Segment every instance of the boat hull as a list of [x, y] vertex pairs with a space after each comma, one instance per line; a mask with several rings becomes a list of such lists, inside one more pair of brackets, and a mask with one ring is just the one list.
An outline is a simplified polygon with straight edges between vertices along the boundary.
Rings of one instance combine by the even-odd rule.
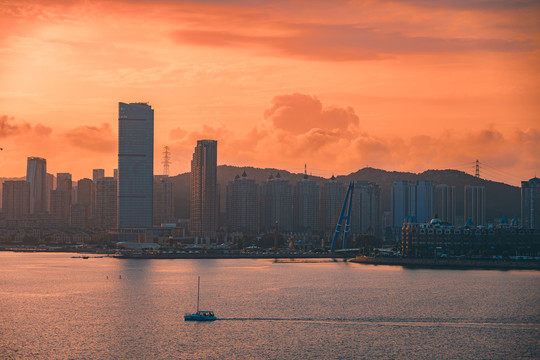
[[185, 321], [215, 321], [217, 318], [214, 316], [206, 316], [194, 314], [190, 314], [192, 315], [185, 315], [184, 318]]

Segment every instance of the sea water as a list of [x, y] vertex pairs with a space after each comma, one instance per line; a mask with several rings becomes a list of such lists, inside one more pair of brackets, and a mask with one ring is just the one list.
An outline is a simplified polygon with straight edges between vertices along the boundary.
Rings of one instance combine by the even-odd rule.
[[[432, 270], [355, 264], [341, 261], [295, 262], [274, 262], [270, 260], [242, 259], [167, 260], [155, 259], [74, 258], [68, 253], [22, 253], [0, 252], [0, 358], [5, 359], [375, 359], [538, 359], [540, 335], [540, 271]], [[196, 310], [197, 276], [201, 277], [200, 308], [215, 311], [218, 320], [213, 322], [183, 322], [183, 315]]]

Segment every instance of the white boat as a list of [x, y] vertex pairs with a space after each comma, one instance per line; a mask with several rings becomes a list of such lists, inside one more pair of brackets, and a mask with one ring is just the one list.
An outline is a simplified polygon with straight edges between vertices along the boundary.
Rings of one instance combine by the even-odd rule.
[[184, 316], [184, 320], [187, 321], [213, 321], [217, 319], [213, 312], [214, 311], [208, 311], [200, 310], [199, 308], [199, 304], [200, 282], [200, 275], [198, 278], [197, 305], [197, 309], [196, 313], [192, 314], [187, 314]]

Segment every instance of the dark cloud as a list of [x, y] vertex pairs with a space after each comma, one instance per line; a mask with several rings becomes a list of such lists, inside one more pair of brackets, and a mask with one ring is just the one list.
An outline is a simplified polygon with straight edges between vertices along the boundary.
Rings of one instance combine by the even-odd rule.
[[13, 117], [9, 117], [6, 115], [2, 115], [0, 118], [0, 138], [4, 138], [12, 136], [21, 135], [29, 133], [32, 129], [31, 125], [25, 122], [17, 123]]
[[461, 10], [506, 10], [526, 8], [537, 6], [538, 2], [534, 0], [439, 0], [435, 1], [429, 0], [399, 0], [398, 3], [407, 3], [420, 6], [424, 8], [441, 8]]
[[376, 28], [360, 27], [354, 24], [289, 24], [285, 26], [292, 35], [282, 36], [263, 36], [222, 31], [190, 30], [174, 31], [173, 37], [176, 41], [204, 46], [239, 47], [258, 49], [273, 49], [276, 55], [287, 55], [311, 59], [340, 61], [361, 60], [383, 58], [396, 54], [429, 53], [457, 53], [478, 51], [501, 52], [520, 52], [533, 50], [537, 47], [532, 40], [512, 40], [493, 38], [466, 38], [423, 36], [409, 36], [400, 32], [386, 32]]

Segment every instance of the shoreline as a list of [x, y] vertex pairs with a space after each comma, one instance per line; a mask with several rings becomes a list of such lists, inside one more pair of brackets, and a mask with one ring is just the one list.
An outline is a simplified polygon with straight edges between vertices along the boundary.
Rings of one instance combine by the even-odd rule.
[[351, 262], [368, 265], [399, 266], [412, 269], [454, 269], [467, 270], [471, 269], [484, 270], [540, 270], [540, 262], [536, 260], [526, 261], [528, 260], [500, 260], [478, 259], [428, 259], [406, 258], [394, 258], [357, 256], [357, 257], [348, 261]]
[[[2, 248], [0, 251], [27, 253], [33, 252], [54, 253], [81, 254], [81, 256], [73, 256], [73, 258], [99, 258], [108, 257], [118, 259], [232, 259], [262, 259], [273, 260], [277, 263], [300, 263], [312, 258], [315, 262], [350, 262], [359, 264], [381, 266], [399, 266], [410, 269], [435, 269], [478, 270], [533, 270], [540, 271], [540, 261], [536, 260], [455, 259], [428, 259], [381, 257], [352, 256], [346, 253], [338, 254], [323, 253], [319, 254], [298, 254], [280, 253], [258, 254], [245, 253], [241, 254], [191, 253], [170, 254], [148, 253], [126, 253], [118, 254], [114, 251], [92, 251], [69, 249], [24, 249]], [[328, 261], [317, 261], [326, 259]], [[92, 256], [82, 256], [83, 254]]]

